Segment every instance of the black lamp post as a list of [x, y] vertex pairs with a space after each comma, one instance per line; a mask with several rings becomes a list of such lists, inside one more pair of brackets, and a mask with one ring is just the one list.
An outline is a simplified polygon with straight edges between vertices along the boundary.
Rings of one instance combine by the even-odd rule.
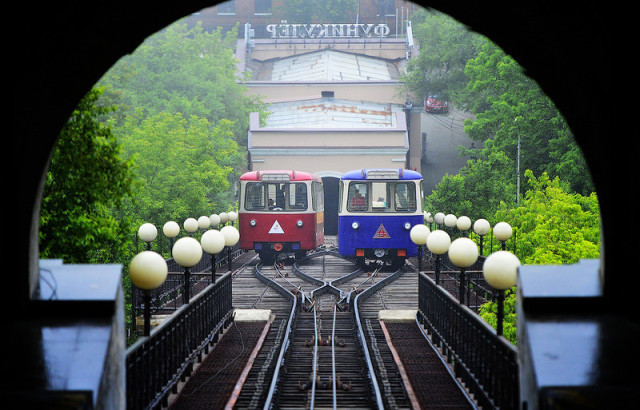
[[151, 243], [157, 236], [157, 228], [153, 224], [149, 223], [145, 223], [140, 226], [138, 231], [138, 235], [143, 241], [147, 243], [147, 250], [151, 250]]
[[184, 292], [183, 300], [184, 304], [188, 304], [190, 300], [190, 269], [194, 266], [201, 260], [203, 251], [199, 242], [192, 237], [188, 236], [179, 239], [173, 246], [172, 253], [174, 259], [178, 265], [184, 268]]
[[480, 240], [479, 241], [479, 251], [480, 255], [483, 255], [483, 237], [489, 233], [490, 227], [489, 222], [485, 219], [479, 219], [475, 221], [473, 226], [474, 232], [479, 235]]
[[188, 218], [184, 221], [183, 225], [188, 234], [188, 236], [192, 236], [198, 229], [198, 221], [194, 218]]
[[216, 255], [221, 252], [224, 248], [225, 244], [225, 239], [223, 234], [219, 231], [214, 229], [210, 229], [205, 232], [202, 236], [200, 241], [203, 249], [211, 256], [211, 261], [212, 283], [215, 283], [216, 277], [215, 279], [216, 269], [215, 265], [216, 263]]
[[500, 241], [502, 245], [501, 248], [503, 251], [506, 250], [506, 246], [505, 242], [511, 237], [513, 232], [511, 227], [508, 223], [504, 222], [498, 222], [494, 227], [493, 231], [494, 235], [498, 241]]
[[464, 296], [466, 284], [465, 270], [472, 266], [477, 261], [478, 255], [478, 247], [471, 239], [464, 237], [463, 238], [459, 238], [453, 241], [450, 246], [448, 251], [449, 257], [453, 264], [460, 268], [459, 291], [459, 303], [464, 305]]
[[178, 224], [174, 221], [169, 221], [164, 224], [163, 228], [163, 232], [168, 239], [169, 237], [169, 255], [171, 255], [173, 244], [174, 238], [179, 234], [180, 228]]
[[231, 271], [232, 269], [232, 262], [231, 247], [238, 243], [240, 235], [238, 229], [231, 225], [228, 225], [223, 227], [220, 231], [224, 237], [225, 241], [225, 245], [227, 246], [228, 260], [228, 270]]
[[487, 257], [483, 265], [483, 275], [488, 284], [496, 290], [497, 308], [497, 335], [500, 336], [503, 334], [504, 305], [504, 291], [516, 285], [517, 273], [520, 262], [516, 256], [507, 251], [498, 251]]
[[130, 263], [129, 271], [129, 275], [133, 285], [144, 291], [144, 336], [149, 336], [150, 332], [150, 292], [163, 284], [166, 279], [168, 272], [168, 268], [166, 262], [162, 256], [155, 252], [151, 251], [143, 251], [134, 257]]
[[461, 231], [463, 236], [466, 236], [466, 232], [471, 226], [471, 221], [469, 217], [466, 216], [462, 216], [457, 219], [456, 224], [457, 228]]
[[426, 242], [427, 248], [436, 256], [435, 277], [435, 281], [437, 285], [439, 285], [440, 265], [440, 256], [448, 251], [451, 241], [449, 234], [443, 230], [435, 230], [428, 235]]
[[410, 237], [413, 242], [418, 246], [418, 256], [419, 270], [422, 271], [422, 253], [423, 247], [426, 243], [428, 236], [430, 232], [428, 227], [423, 224], [417, 224], [412, 227], [410, 231]]

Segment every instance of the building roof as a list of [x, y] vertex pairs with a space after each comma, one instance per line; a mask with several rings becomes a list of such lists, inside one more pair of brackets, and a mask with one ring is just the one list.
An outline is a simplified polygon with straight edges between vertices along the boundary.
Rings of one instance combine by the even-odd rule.
[[258, 64], [251, 64], [254, 71], [254, 79], [263, 81], [296, 82], [337, 82], [360, 81], [391, 81], [398, 80], [399, 74], [398, 63], [381, 58], [377, 58], [359, 54], [327, 49], [276, 59]]
[[268, 106], [271, 113], [267, 118], [265, 128], [330, 128], [334, 129], [355, 128], [397, 128], [395, 112], [402, 112], [402, 106], [393, 104], [382, 104], [362, 101], [340, 100], [329, 97], [323, 98], [275, 103]]

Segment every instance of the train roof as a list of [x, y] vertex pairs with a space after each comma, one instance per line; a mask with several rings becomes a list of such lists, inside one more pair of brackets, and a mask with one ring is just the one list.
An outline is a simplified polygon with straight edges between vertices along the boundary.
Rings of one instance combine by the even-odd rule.
[[267, 181], [267, 180], [276, 182], [295, 181], [299, 181], [320, 180], [320, 178], [313, 174], [308, 172], [291, 170], [263, 170], [259, 171], [252, 171], [244, 173], [240, 178], [240, 180], [249, 181]]
[[374, 169], [364, 169], [348, 171], [343, 175], [341, 179], [346, 180], [417, 180], [422, 179], [422, 175], [416, 171], [404, 169], [384, 168], [378, 168]]

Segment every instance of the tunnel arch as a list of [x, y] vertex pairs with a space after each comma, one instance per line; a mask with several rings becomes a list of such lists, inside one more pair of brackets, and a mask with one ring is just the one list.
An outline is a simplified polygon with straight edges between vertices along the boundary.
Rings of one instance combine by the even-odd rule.
[[[554, 102], [566, 118], [589, 165], [601, 206], [603, 247], [602, 268], [608, 275], [604, 290], [608, 309], [633, 315], [637, 308], [620, 296], [626, 283], [624, 261], [634, 248], [617, 223], [619, 204], [630, 195], [611, 182], [621, 175], [632, 180], [639, 174], [634, 165], [634, 150], [625, 148], [638, 146], [633, 137], [636, 132], [628, 121], [619, 121], [619, 108], [615, 103], [597, 107], [597, 115], [593, 115], [592, 97], [597, 93], [619, 103], [629, 91], [621, 87], [629, 74], [621, 64], [612, 72], [587, 58], [593, 56], [606, 65], [619, 61], [618, 51], [633, 49], [630, 42], [636, 37], [625, 35], [626, 21], [633, 13], [619, 9], [612, 10], [593, 2], [576, 6], [531, 1], [517, 4], [507, 2], [459, 4], [437, 0], [417, 3], [444, 12], [491, 39], [519, 62]], [[121, 56], [132, 51], [148, 36], [181, 17], [218, 3], [195, 0], [157, 8], [157, 3], [112, 1], [108, 5], [85, 4], [69, 6], [45, 3], [34, 6], [18, 6], [12, 15], [25, 17], [14, 32], [13, 56], [10, 77], [13, 86], [11, 148], [5, 171], [9, 178], [7, 190], [12, 199], [9, 205], [10, 248], [16, 273], [10, 279], [13, 289], [7, 302], [26, 308], [31, 295], [36, 291], [38, 255], [38, 222], [42, 183], [52, 148], [59, 131], [80, 99]]]

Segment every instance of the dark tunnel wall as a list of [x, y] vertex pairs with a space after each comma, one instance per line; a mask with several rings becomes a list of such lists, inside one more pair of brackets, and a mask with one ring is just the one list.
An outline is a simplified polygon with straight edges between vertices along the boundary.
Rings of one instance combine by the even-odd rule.
[[[636, 249], [633, 227], [621, 222], [619, 212], [624, 212], [624, 219], [638, 208], [630, 194], [637, 184], [638, 171], [634, 165], [638, 144], [632, 115], [627, 115], [626, 97], [635, 95], [635, 73], [631, 72], [630, 52], [636, 49], [635, 37], [628, 34], [633, 13], [627, 6], [581, 2], [578, 8], [554, 2], [456, 2], [432, 1], [427, 4], [448, 14], [489, 37], [520, 62], [563, 112], [587, 158], [598, 191], [602, 214], [606, 278], [607, 307], [615, 311], [635, 314], [637, 307], [627, 298], [620, 297], [630, 280], [626, 255]], [[11, 147], [5, 156], [5, 218], [10, 222], [3, 239], [10, 258], [5, 278], [9, 282], [8, 303], [17, 305], [16, 312], [25, 312], [36, 275], [37, 259], [37, 224], [41, 181], [51, 149], [59, 130], [79, 100], [119, 57], [134, 50], [145, 37], [183, 16], [213, 4], [205, 1], [186, 1], [160, 5], [147, 1], [126, 2], [117, 0], [108, 2], [44, 3], [19, 3], [4, 18], [11, 21], [4, 37], [11, 46], [4, 60], [10, 71], [5, 77], [14, 89], [9, 100], [11, 129], [4, 134]], [[612, 182], [619, 180], [630, 181], [620, 185]]]

